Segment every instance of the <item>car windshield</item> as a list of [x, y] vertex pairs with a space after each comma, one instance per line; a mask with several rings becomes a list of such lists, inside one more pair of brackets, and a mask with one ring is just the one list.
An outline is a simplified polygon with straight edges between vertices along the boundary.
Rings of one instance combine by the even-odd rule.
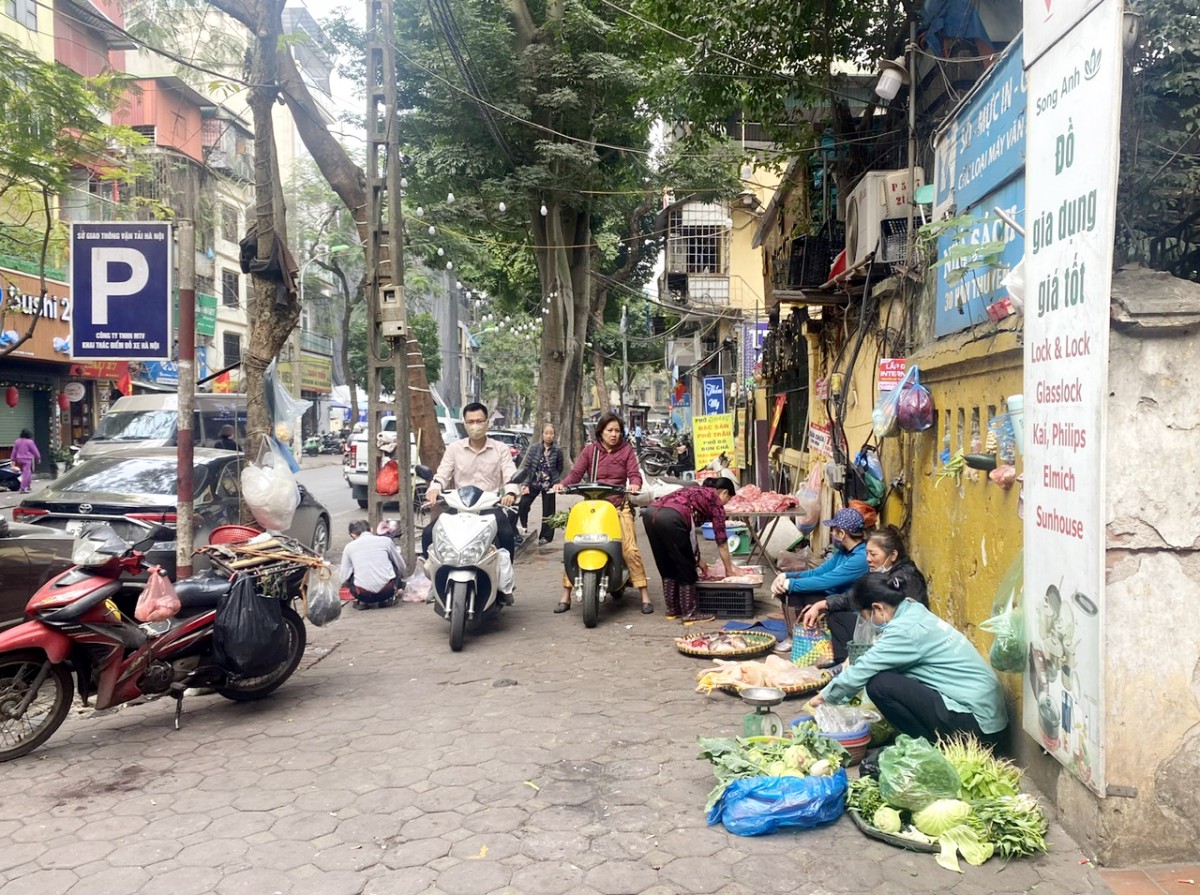
[[[54, 482], [52, 489], [61, 494], [108, 493], [162, 496], [173, 501], [177, 491], [177, 463], [173, 457], [115, 457], [101, 456], [76, 466]], [[208, 467], [197, 463], [194, 470], [194, 493], [200, 493], [207, 481]]]
[[131, 441], [172, 439], [175, 434], [178, 413], [174, 410], [137, 411], [111, 411], [103, 417], [92, 439], [99, 441]]

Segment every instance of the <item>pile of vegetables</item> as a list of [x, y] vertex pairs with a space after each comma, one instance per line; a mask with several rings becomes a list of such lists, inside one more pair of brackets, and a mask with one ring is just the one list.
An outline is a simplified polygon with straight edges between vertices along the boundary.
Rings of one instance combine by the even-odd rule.
[[564, 510], [555, 513], [548, 517], [544, 521], [545, 525], [553, 529], [558, 529], [566, 527], [569, 515], [569, 511]]
[[976, 867], [996, 854], [1006, 858], [1045, 852], [1046, 819], [1034, 797], [1019, 792], [1021, 772], [1013, 763], [995, 757], [973, 737], [961, 737], [945, 741], [937, 749], [924, 740], [900, 736], [895, 744], [880, 755], [880, 780], [864, 777], [850, 784], [846, 806], [876, 830], [941, 848], [936, 861], [947, 869], [961, 873], [958, 855]]
[[734, 780], [749, 777], [786, 777], [833, 776], [849, 759], [849, 753], [836, 741], [820, 734], [815, 724], [809, 722], [794, 728], [790, 736], [778, 737], [763, 736], [740, 738], [700, 738], [701, 753], [697, 758], [708, 759], [713, 765], [718, 783], [709, 795], [705, 810], [711, 809]]

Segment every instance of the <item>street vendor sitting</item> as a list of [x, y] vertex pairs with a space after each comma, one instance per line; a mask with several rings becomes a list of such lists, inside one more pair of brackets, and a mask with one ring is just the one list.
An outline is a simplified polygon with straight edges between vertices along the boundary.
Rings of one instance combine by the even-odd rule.
[[[822, 523], [831, 528], [831, 541], [835, 549], [826, 561], [816, 568], [807, 571], [780, 573], [772, 584], [772, 591], [782, 602], [785, 622], [790, 633], [793, 629], [801, 610], [831, 595], [845, 592], [856, 580], [869, 571], [864, 538], [864, 522], [862, 513], [846, 507]], [[845, 645], [853, 637], [854, 621], [852, 615], [849, 620], [836, 617], [830, 617], [831, 633], [834, 644], [842, 643], [842, 654], [838, 655], [835, 647], [834, 663], [842, 662], [846, 658]], [[791, 651], [792, 643], [788, 636], [775, 647], [777, 652], [786, 653]], [[849, 626], [846, 630], [831, 631], [834, 625]]]
[[865, 686], [868, 698], [892, 725], [902, 733], [935, 742], [937, 738], [967, 732], [988, 745], [997, 746], [1008, 724], [1002, 689], [995, 673], [970, 641], [959, 631], [914, 599], [915, 584], [909, 572], [897, 570], [867, 574], [851, 588], [851, 599], [863, 618], [879, 629], [875, 644], [810, 701], [810, 705], [846, 703]]

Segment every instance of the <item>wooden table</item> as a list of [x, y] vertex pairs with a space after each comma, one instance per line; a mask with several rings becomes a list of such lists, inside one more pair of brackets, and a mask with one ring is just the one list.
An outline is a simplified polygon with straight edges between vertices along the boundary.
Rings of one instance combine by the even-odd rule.
[[[757, 557], [771, 572], [773, 577], [779, 574], [779, 570], [766, 550], [766, 545], [770, 540], [780, 520], [784, 518], [794, 519], [806, 515], [798, 508], [774, 512], [730, 512], [727, 508], [726, 515], [728, 521], [744, 522], [748, 530], [752, 544], [751, 553], [745, 559], [745, 565], [754, 565]], [[769, 583], [769, 579], [764, 574], [764, 583]]]

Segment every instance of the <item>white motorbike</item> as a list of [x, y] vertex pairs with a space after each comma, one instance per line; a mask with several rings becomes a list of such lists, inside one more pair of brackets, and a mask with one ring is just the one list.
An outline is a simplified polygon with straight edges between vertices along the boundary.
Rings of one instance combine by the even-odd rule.
[[[431, 583], [436, 610], [450, 622], [449, 644], [452, 651], [462, 650], [467, 625], [490, 612], [498, 612], [505, 602], [501, 597], [511, 595], [514, 584], [513, 559], [508, 552], [495, 546], [497, 523], [495, 516], [481, 514], [500, 505], [501, 495], [470, 486], [445, 492], [439, 497], [450, 511], [441, 513], [433, 524], [432, 538], [424, 570]], [[416, 473], [428, 482], [432, 479], [432, 470], [418, 465]]]

